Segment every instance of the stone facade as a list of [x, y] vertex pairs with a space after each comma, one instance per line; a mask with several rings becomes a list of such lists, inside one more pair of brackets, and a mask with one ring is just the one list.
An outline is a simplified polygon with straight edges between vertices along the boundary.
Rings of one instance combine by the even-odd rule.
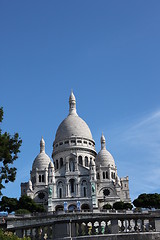
[[72, 211], [77, 209], [90, 210], [98, 208], [101, 209], [108, 203], [112, 205], [114, 202], [119, 201], [130, 202], [128, 181], [128, 177], [118, 178], [117, 169], [112, 155], [107, 151], [105, 139], [104, 135], [101, 136], [101, 149], [97, 155], [95, 148], [95, 143], [92, 137], [91, 131], [85, 121], [79, 117], [76, 111], [76, 100], [74, 95], [72, 92], [69, 99], [69, 114], [58, 127], [53, 145], [53, 150], [52, 155], [53, 163], [45, 151], [45, 143], [43, 137], [40, 142], [40, 152], [33, 162], [32, 169], [30, 173], [30, 179], [28, 183], [21, 183], [21, 195], [26, 194], [32, 198], [38, 203], [43, 203], [49, 211], [56, 211], [62, 209]]

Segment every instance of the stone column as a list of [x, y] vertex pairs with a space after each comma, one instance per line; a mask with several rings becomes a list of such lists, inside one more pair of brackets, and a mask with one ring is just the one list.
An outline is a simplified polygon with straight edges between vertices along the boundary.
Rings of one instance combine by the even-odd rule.
[[119, 232], [118, 221], [117, 219], [112, 219], [111, 222], [111, 234], [117, 234]]

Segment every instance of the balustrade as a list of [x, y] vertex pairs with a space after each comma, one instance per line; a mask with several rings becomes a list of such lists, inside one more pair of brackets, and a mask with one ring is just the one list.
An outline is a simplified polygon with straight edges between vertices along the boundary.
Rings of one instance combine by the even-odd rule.
[[[114, 234], [125, 233], [131, 233], [148, 232], [155, 231], [155, 221], [157, 221], [156, 226], [160, 226], [160, 219], [149, 216], [137, 215], [132, 214], [123, 216], [125, 215], [114, 214], [110, 215], [90, 214], [88, 212], [88, 217], [84, 212], [84, 217], [81, 213], [76, 215], [78, 218], [72, 219], [73, 215], [67, 215], [63, 216], [64, 217], [59, 216], [53, 221], [49, 223], [45, 222], [45, 218], [44, 220], [43, 217], [41, 222], [38, 218], [36, 223], [35, 219], [33, 224], [28, 225], [25, 221], [23, 226], [16, 227], [16, 230], [13, 229], [19, 237], [25, 237], [29, 236], [33, 240], [48, 240], [55, 239], [59, 233], [58, 234], [58, 230], [65, 237], [70, 237], [70, 236], [74, 237], [92, 235]], [[66, 216], [65, 222], [64, 220], [65, 216]]]

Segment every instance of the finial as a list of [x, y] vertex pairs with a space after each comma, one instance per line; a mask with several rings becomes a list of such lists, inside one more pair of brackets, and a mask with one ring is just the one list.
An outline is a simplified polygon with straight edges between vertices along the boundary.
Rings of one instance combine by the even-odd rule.
[[103, 134], [103, 133], [102, 131], [101, 140], [101, 149], [105, 149], [106, 147], [106, 143], [105, 138]]
[[74, 95], [72, 89], [71, 92], [69, 99], [69, 114], [71, 115], [75, 114], [73, 115], [77, 115], [76, 110], [76, 99]]
[[40, 152], [45, 152], [45, 142], [42, 136], [40, 143]]

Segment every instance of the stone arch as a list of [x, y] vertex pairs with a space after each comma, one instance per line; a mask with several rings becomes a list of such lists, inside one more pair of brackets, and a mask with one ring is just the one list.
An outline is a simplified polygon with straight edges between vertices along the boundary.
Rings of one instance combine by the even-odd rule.
[[55, 210], [56, 211], [63, 211], [64, 209], [63, 205], [56, 205]]
[[70, 195], [74, 195], [73, 194], [75, 195], [76, 191], [76, 180], [73, 178], [72, 177], [69, 181], [69, 185]]
[[72, 172], [76, 171], [75, 170], [75, 163], [74, 158], [70, 158], [69, 161], [69, 170]]
[[87, 197], [88, 194], [87, 193], [88, 186], [86, 178], [85, 180], [84, 178], [81, 182], [81, 196], [83, 197]]
[[81, 210], [88, 211], [90, 210], [90, 208], [89, 204], [84, 203], [83, 205], [82, 203]]
[[68, 207], [68, 211], [73, 211], [77, 210], [77, 206], [74, 204], [70, 204]]
[[63, 198], [65, 193], [64, 185], [65, 187], [65, 185], [63, 181], [61, 180], [60, 180], [56, 183], [57, 187], [57, 197], [59, 198]]
[[78, 157], [78, 164], [83, 165], [83, 160], [81, 155], [79, 156]]
[[89, 161], [87, 156], [86, 155], [84, 159], [85, 163], [85, 167], [88, 167], [89, 165]]
[[64, 166], [63, 165], [63, 158], [61, 156], [60, 161], [60, 167]]

